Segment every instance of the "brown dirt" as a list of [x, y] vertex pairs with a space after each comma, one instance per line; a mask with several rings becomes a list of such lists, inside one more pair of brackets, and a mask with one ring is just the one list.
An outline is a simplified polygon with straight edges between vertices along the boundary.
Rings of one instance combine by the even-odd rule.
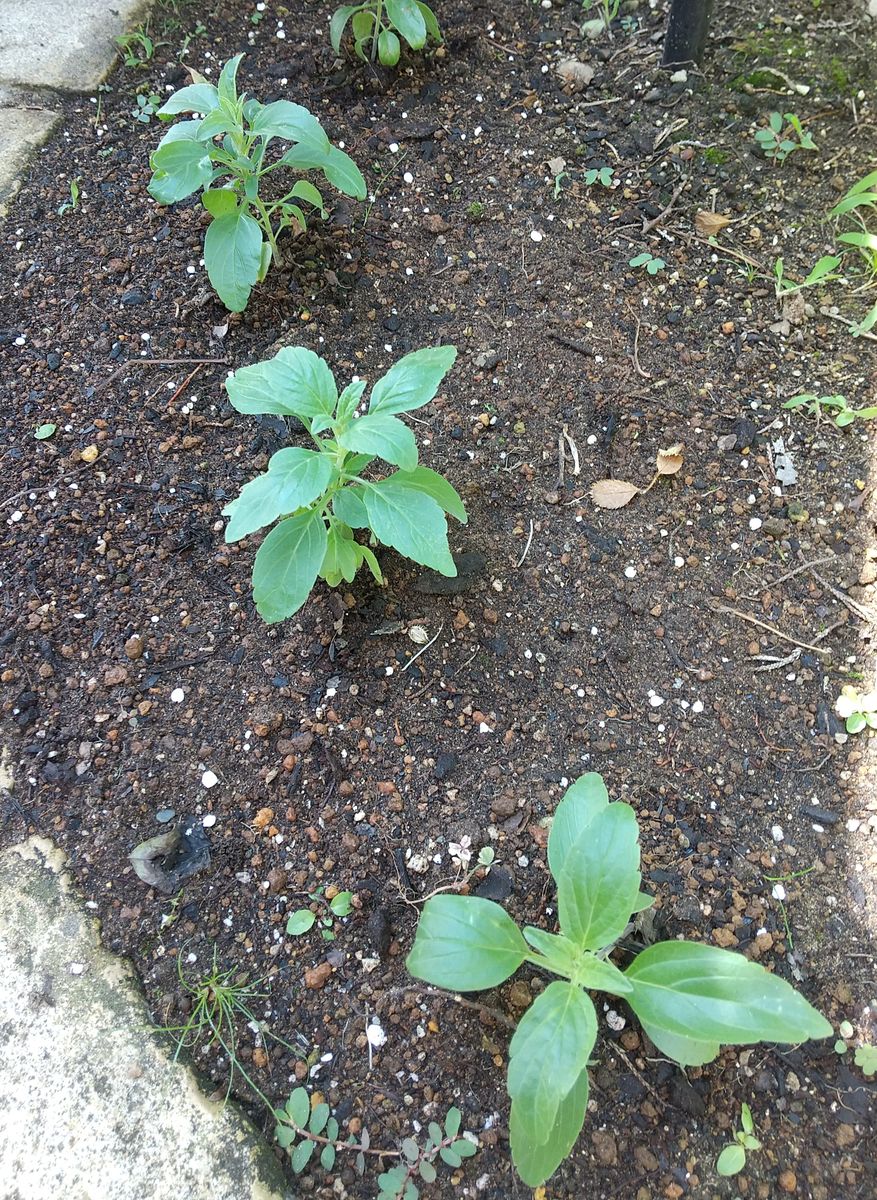
[[[868, 738], [839, 742], [832, 704], [844, 681], [872, 671], [868, 623], [846, 601], [873, 606], [871, 434], [781, 412], [781, 401], [800, 390], [843, 391], [855, 405], [874, 402], [874, 347], [818, 311], [824, 302], [857, 319], [866, 301], [834, 286], [782, 328], [770, 277], [777, 254], [798, 275], [832, 244], [822, 217], [842, 189], [873, 166], [873, 110], [873, 65], [873, 30], [841, 4], [790, 3], [779, 15], [720, 2], [705, 71], [675, 84], [658, 67], [662, 15], [639, 6], [636, 29], [586, 46], [574, 31], [579, 6], [439, 5], [447, 52], [409, 61], [394, 75], [332, 61], [322, 4], [285, 14], [238, 1], [208, 16], [182, 4], [153, 23], [165, 42], [146, 71], [119, 69], [96, 104], [71, 100], [62, 130], [40, 156], [1, 234], [3, 442], [10, 499], [4, 503], [3, 722], [17, 785], [6, 807], [6, 837], [36, 826], [60, 842], [112, 948], [133, 957], [159, 1020], [175, 1024], [186, 1010], [175, 967], [180, 952], [205, 967], [216, 942], [220, 964], [266, 979], [260, 1017], [322, 1064], [314, 1079], [343, 1119], [365, 1122], [375, 1144], [390, 1144], [456, 1102], [483, 1148], [452, 1183], [447, 1171], [429, 1195], [525, 1196], [507, 1158], [506, 1023], [544, 982], [526, 972], [470, 1009], [424, 991], [403, 970], [420, 896], [453, 878], [448, 841], [490, 844], [513, 883], [507, 908], [520, 921], [551, 921], [544, 829], [568, 779], [595, 768], [641, 819], [645, 885], [659, 896], [655, 929], [737, 948], [799, 984], [832, 1020], [873, 1041], [876, 806]], [[268, 629], [253, 612], [248, 581], [257, 539], [226, 547], [220, 508], [290, 435], [280, 422], [235, 415], [220, 387], [225, 371], [299, 343], [325, 353], [339, 377], [376, 376], [405, 351], [442, 340], [461, 351], [444, 391], [417, 426], [426, 463], [445, 472], [466, 498], [471, 524], [452, 539], [475, 567], [456, 595], [418, 591], [423, 575], [387, 552], [388, 588], [360, 576], [348, 594], [319, 588], [296, 619]], [[627, 1025], [598, 1042], [588, 1122], [572, 1158], [547, 1185], [549, 1197], [801, 1196], [819, 1200], [872, 1195], [874, 1085], [829, 1043], [724, 1052], [713, 1065], [685, 1074], [656, 1055], [620, 1004]], [[228, 320], [199, 267], [204, 218], [197, 202], [159, 210], [145, 192], [158, 124], [133, 121], [134, 88], [183, 83], [177, 51], [199, 14], [207, 29], [192, 39], [187, 60], [202, 69], [246, 48], [241, 80], [264, 101], [286, 95], [309, 105], [361, 164], [377, 197], [368, 207], [339, 202], [332, 220], [292, 247], [293, 267], [270, 275], [244, 315]], [[171, 901], [143, 887], [126, 858], [164, 809], [211, 817], [212, 864]], [[358, 890], [357, 908], [332, 941], [284, 936], [285, 917], [318, 885]], [[684, 442], [685, 467], [619, 512], [597, 511], [586, 492], [606, 475], [647, 483], [658, 448]], [[820, 147], [774, 168], [755, 148], [752, 129], [773, 107], [798, 112]], [[718, 1180], [712, 1166], [745, 1099], [766, 1145], [735, 1182]], [[242, 1060], [266, 1095], [282, 1100], [295, 1080], [295, 1057], [260, 1053], [242, 1026]], [[714, 208], [734, 220], [721, 243], [765, 268], [748, 279], [741, 261], [696, 239], [693, 213]], [[585, 93], [567, 94], [555, 65], [581, 53], [597, 72]], [[780, 435], [795, 458], [797, 486], [776, 483], [770, 445]], [[364, 1027], [377, 1013], [389, 1036], [369, 1071]], [[791, 99], [776, 79], [740, 77], [770, 65], [812, 89]], [[645, 247], [667, 264], [655, 278], [627, 265]], [[618, 188], [586, 187], [584, 170], [612, 165]], [[211, 1050], [195, 1058], [220, 1087], [228, 1065]], [[328, 1197], [333, 1180], [314, 1172], [295, 1186]], [[413, 663], [412, 623], [438, 639]], [[807, 871], [789, 882], [782, 908], [767, 877]], [[556, 197], [546, 160], [560, 156], [567, 172]], [[80, 206], [59, 216], [72, 177], [80, 179]], [[426, 856], [428, 871], [403, 878], [407, 855]], [[351, 1197], [376, 1191], [343, 1171]], [[59, 425], [49, 441], [31, 437], [44, 420]], [[644, 234], [684, 183], [671, 213]]]

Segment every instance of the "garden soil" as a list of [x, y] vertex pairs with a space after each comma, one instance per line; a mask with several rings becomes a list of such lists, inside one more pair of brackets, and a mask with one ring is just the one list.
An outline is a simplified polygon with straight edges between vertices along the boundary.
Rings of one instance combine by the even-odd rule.
[[[858, 275], [776, 299], [774, 262], [797, 281], [836, 243], [827, 209], [875, 163], [874, 26], [849, 3], [719, 4], [702, 72], [659, 69], [665, 14], [642, 3], [593, 42], [578, 35], [579, 5], [439, 3], [446, 44], [389, 72], [331, 53], [325, 6], [240, 3], [159, 8], [149, 26], [156, 53], [141, 69], [120, 66], [94, 98], [72, 99], [0, 231], [3, 499], [2, 726], [11, 785], [3, 800], [3, 840], [48, 835], [66, 852], [76, 884], [101, 918], [105, 945], [133, 959], [159, 1025], [183, 1024], [191, 1001], [183, 984], [218, 965], [261, 982], [255, 1014], [287, 1047], [240, 1023], [239, 1064], [272, 1102], [308, 1076], [348, 1130], [389, 1149], [457, 1104], [480, 1152], [422, 1192], [436, 1196], [526, 1197], [510, 1165], [504, 1076], [511, 1027], [547, 980], [527, 967], [505, 986], [458, 1001], [413, 981], [403, 967], [423, 897], [460, 879], [449, 848], [494, 848], [496, 865], [465, 885], [499, 897], [515, 919], [554, 928], [553, 887], [546, 865], [546, 827], [568, 781], [591, 769], [638, 812], [645, 886], [658, 900], [615, 954], [621, 966], [648, 940], [683, 936], [740, 951], [793, 982], [836, 1024], [851, 1022], [845, 1054], [831, 1042], [725, 1050], [711, 1065], [683, 1072], [655, 1051], [622, 1001], [602, 1004], [587, 1123], [572, 1156], [539, 1194], [552, 1198], [773, 1197], [862, 1200], [875, 1194], [874, 1082], [852, 1061], [856, 1045], [874, 1040], [877, 807], [869, 733], [847, 739], [832, 707], [844, 683], [872, 686], [875, 595], [873, 439], [864, 420], [844, 429], [782, 404], [801, 391], [875, 402], [875, 341], [849, 334], [871, 303]], [[414, 420], [424, 464], [444, 472], [463, 495], [471, 520], [450, 535], [463, 569], [453, 584], [382, 551], [386, 588], [364, 575], [332, 593], [321, 584], [295, 618], [268, 628], [253, 610], [249, 579], [258, 536], [227, 547], [221, 508], [276, 450], [300, 436], [280, 419], [236, 415], [221, 386], [228, 371], [299, 344], [325, 355], [342, 384], [355, 373], [373, 381], [403, 352], [444, 342], [460, 354], [437, 399]], [[163, 210], [145, 192], [160, 123], [138, 108], [242, 50], [241, 84], [264, 101], [285, 97], [308, 105], [365, 170], [369, 202], [332, 198], [330, 218], [292, 240], [243, 315], [229, 316], [209, 288], [201, 260], [206, 216], [196, 198]], [[206, 827], [211, 861], [168, 896], [144, 885], [127, 857], [138, 843], [193, 818]], [[818, 147], [773, 164], [753, 139], [771, 111], [796, 112]], [[683, 465], [618, 510], [598, 509], [588, 491], [602, 477], [650, 485], [658, 451], [680, 443]], [[372, 1197], [378, 1187], [341, 1154], [335, 1176], [310, 1168], [293, 1185], [298, 1195]], [[713, 1169], [747, 1101], [764, 1146], [730, 1182]], [[356, 893], [352, 915], [296, 938], [284, 933], [288, 913], [331, 897], [335, 888]], [[199, 1045], [192, 1061], [223, 1092], [230, 1066], [218, 1046]], [[233, 1087], [270, 1139], [274, 1120], [239, 1075]], [[369, 1049], [365, 1027], [377, 1021], [387, 1041]], [[586, 175], [607, 166], [609, 187]], [[645, 251], [656, 272], [629, 262]]]

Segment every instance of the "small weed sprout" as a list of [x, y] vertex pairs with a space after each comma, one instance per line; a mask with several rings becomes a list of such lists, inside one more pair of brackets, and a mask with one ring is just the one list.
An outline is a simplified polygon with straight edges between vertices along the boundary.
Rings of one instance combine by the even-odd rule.
[[586, 21], [581, 25], [580, 30], [583, 36], [593, 39], [605, 31], [610, 31], [611, 24], [618, 16], [621, 0], [583, 0], [583, 9], [596, 9], [599, 15]]
[[136, 97], [136, 105], [135, 109], [131, 111], [131, 115], [140, 123], [148, 124], [151, 120], [157, 114], [162, 102], [160, 96], [151, 92], [148, 94], [139, 93]]
[[[877, 171], [870, 173], [854, 184], [828, 215], [837, 218], [850, 216], [858, 226], [856, 230], [838, 233], [839, 242], [857, 252], [864, 264], [869, 278], [869, 285], [877, 281]], [[857, 336], [871, 331], [877, 323], [877, 303], [875, 303], [860, 323], [853, 327], [853, 335]]]
[[614, 182], [614, 169], [607, 165], [597, 168], [590, 168], [585, 172], [584, 181], [587, 186], [592, 186], [598, 184], [607, 189], [612, 187]]
[[837, 428], [843, 428], [858, 420], [869, 420], [877, 417], [877, 406], [871, 406], [859, 409], [855, 409], [850, 406], [845, 396], [839, 394], [831, 395], [818, 395], [814, 393], [802, 393], [784, 402], [783, 408], [787, 410], [806, 408], [811, 416], [815, 416], [818, 422], [823, 412], [828, 412]]
[[833, 255], [825, 255], [819, 258], [802, 283], [790, 282], [785, 275], [784, 261], [782, 257], [777, 259], [774, 266], [775, 293], [778, 299], [817, 285], [829, 282], [837, 278], [836, 269], [841, 263], [841, 259]]
[[69, 199], [62, 202], [57, 211], [59, 216], [64, 216], [68, 211], [76, 209], [78, 207], [80, 196], [79, 177], [71, 180], [69, 186]]
[[662, 258], [656, 257], [646, 250], [629, 259], [629, 265], [636, 268], [644, 268], [649, 275], [654, 276], [666, 267], [666, 262]]
[[736, 1175], [745, 1168], [747, 1151], [756, 1151], [762, 1149], [762, 1144], [755, 1136], [755, 1127], [750, 1107], [745, 1102], [741, 1106], [740, 1128], [734, 1134], [734, 1141], [724, 1147], [716, 1162], [716, 1171], [721, 1176], [728, 1177]]
[[877, 689], [863, 694], [853, 685], [848, 684], [843, 687], [835, 703], [835, 711], [845, 722], [846, 733], [855, 735], [867, 728], [877, 729]]
[[401, 52], [401, 37], [413, 51], [424, 49], [428, 38], [440, 43], [443, 39], [437, 20], [431, 8], [418, 0], [365, 0], [364, 3], [340, 6], [333, 15], [330, 24], [330, 42], [335, 53], [339, 55], [344, 31], [350, 22], [356, 56], [363, 61], [379, 61], [382, 66], [393, 67], [398, 64]]
[[793, 113], [781, 114], [775, 111], [769, 114], [767, 127], [756, 131], [755, 139], [767, 158], [782, 165], [791, 154], [799, 150], [815, 151], [817, 147], [811, 136], [803, 127], [799, 118]]
[[338, 892], [329, 900], [323, 894], [322, 886], [308, 895], [311, 901], [322, 906], [324, 911], [319, 914], [310, 908], [301, 908], [290, 914], [286, 926], [286, 933], [292, 936], [301, 936], [309, 931], [315, 924], [319, 925], [322, 938], [327, 941], [334, 940], [335, 936], [333, 929], [335, 918], [347, 917], [351, 912], [353, 894], [349, 891]]
[[156, 48], [165, 43], [156, 43], [148, 36], [147, 25], [113, 39], [119, 49], [125, 66], [136, 69], [148, 67], [154, 56]]
[[856, 1047], [854, 1054], [854, 1063], [861, 1069], [865, 1075], [869, 1077], [877, 1073], [877, 1046], [869, 1043], [864, 1043]]

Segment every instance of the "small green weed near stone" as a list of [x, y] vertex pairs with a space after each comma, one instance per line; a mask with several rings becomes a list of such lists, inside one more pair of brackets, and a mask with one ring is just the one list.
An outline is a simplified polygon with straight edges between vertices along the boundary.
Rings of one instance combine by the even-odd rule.
[[784, 402], [783, 408], [789, 410], [806, 407], [810, 415], [819, 419], [823, 412], [828, 411], [837, 427], [843, 428], [858, 420], [869, 420], [877, 417], [877, 406], [870, 406], [856, 410], [850, 406], [844, 395], [817, 395], [813, 393], [802, 393]]
[[866, 693], [851, 685], [845, 685], [835, 703], [835, 711], [845, 722], [845, 727], [848, 734], [854, 735], [868, 728], [877, 730], [877, 689]]
[[586, 185], [591, 186], [599, 184], [605, 188], [610, 188], [613, 184], [614, 170], [607, 165], [599, 168], [591, 168], [586, 171], [584, 177], [584, 181]]
[[655, 276], [666, 267], [666, 262], [661, 258], [653, 256], [650, 252], [644, 251], [629, 259], [629, 265], [638, 268], [644, 268], [649, 275]]
[[499, 986], [525, 962], [559, 978], [540, 992], [519, 1023], [510, 1043], [507, 1087], [512, 1101], [509, 1130], [513, 1161], [522, 1180], [532, 1188], [544, 1182], [573, 1148], [583, 1125], [589, 1094], [588, 1065], [597, 1037], [597, 1012], [586, 991], [596, 989], [624, 998], [659, 1052], [684, 1065], [702, 1065], [715, 1059], [722, 1044], [746, 1045], [761, 1041], [795, 1042], [832, 1035], [831, 1024], [785, 981], [741, 955], [701, 943], [670, 941], [649, 945], [623, 972], [608, 957], [629, 928], [629, 915], [651, 906], [652, 898], [641, 892], [639, 829], [632, 806], [610, 802], [602, 777], [592, 772], [581, 777], [567, 791], [555, 813], [548, 841], [548, 865], [557, 885], [558, 934], [527, 926], [521, 931], [501, 906], [483, 898], [444, 894], [426, 900], [406, 966], [414, 977], [453, 991], [476, 991]]
[[135, 69], [148, 67], [154, 56], [157, 47], [166, 43], [156, 43], [149, 37], [146, 26], [117, 37], [114, 40], [121, 53], [124, 65]]
[[727, 1177], [737, 1174], [745, 1168], [747, 1151], [754, 1151], [762, 1149], [762, 1144], [755, 1136], [755, 1127], [750, 1107], [744, 1102], [741, 1107], [740, 1128], [734, 1134], [734, 1141], [724, 1147], [716, 1162], [716, 1170], [719, 1175]]
[[[225, 537], [231, 543], [277, 521], [257, 552], [253, 570], [253, 594], [257, 609], [269, 624], [290, 617], [303, 606], [318, 576], [334, 588], [343, 580], [350, 582], [365, 562], [378, 583], [385, 582], [372, 548], [354, 540], [354, 529], [369, 529], [373, 546], [379, 541], [414, 561], [453, 578], [457, 572], [447, 541], [446, 513], [465, 523], [468, 519], [460, 496], [442, 476], [420, 465], [413, 431], [396, 416], [429, 404], [457, 355], [453, 347], [425, 348], [403, 357], [372, 387], [367, 413], [357, 418], [356, 412], [367, 386], [365, 380], [353, 380], [339, 395], [334, 377], [326, 362], [307, 348], [283, 348], [273, 359], [236, 371], [225, 383], [232, 405], [241, 413], [292, 416], [302, 423], [317, 448], [285, 447], [272, 456], [267, 472], [248, 483], [222, 513], [230, 518]], [[401, 469], [381, 480], [362, 477], [376, 457]]]
[[76, 209], [78, 207], [80, 196], [79, 179], [78, 177], [71, 180], [69, 186], [69, 199], [62, 202], [57, 211], [59, 216], [65, 215], [68, 211]]
[[[147, 189], [160, 204], [170, 205], [203, 188], [202, 203], [212, 218], [204, 242], [205, 265], [212, 285], [229, 311], [243, 311], [254, 285], [264, 279], [272, 261], [281, 261], [277, 239], [285, 228], [307, 229], [303, 204], [325, 216], [322, 195], [310, 181], [301, 178], [277, 200], [262, 199], [261, 188], [266, 176], [279, 169], [318, 170], [340, 191], [361, 201], [366, 195], [366, 184], [357, 166], [345, 152], [331, 144], [319, 121], [304, 107], [284, 99], [265, 105], [237, 91], [236, 77], [242, 54], [224, 64], [216, 87], [193, 70], [194, 83], [177, 91], [156, 113], [161, 120], [186, 112], [205, 115], [173, 126], [150, 157], [153, 174]], [[275, 137], [294, 143], [279, 160], [266, 164], [266, 150]]]
[[770, 112], [767, 127], [756, 131], [755, 139], [763, 151], [766, 157], [782, 165], [791, 154], [799, 150], [816, 150], [817, 146], [810, 135], [803, 127], [799, 118], [793, 113]]
[[315, 924], [319, 924], [321, 936], [326, 941], [334, 940], [333, 926], [335, 918], [343, 918], [351, 913], [353, 894], [349, 891], [338, 892], [329, 900], [322, 894], [324, 888], [320, 887], [308, 895], [309, 899], [323, 908], [322, 913], [309, 908], [302, 908], [291, 913], [287, 920], [286, 931], [290, 936], [301, 936], [311, 930]]
[[342, 38], [346, 27], [350, 22], [356, 55], [363, 61], [378, 61], [385, 67], [397, 66], [401, 52], [401, 37], [413, 51], [423, 49], [429, 37], [440, 43], [443, 37], [432, 9], [418, 0], [366, 0], [362, 4], [340, 6], [332, 16], [330, 24], [330, 41], [336, 54], [340, 54]]

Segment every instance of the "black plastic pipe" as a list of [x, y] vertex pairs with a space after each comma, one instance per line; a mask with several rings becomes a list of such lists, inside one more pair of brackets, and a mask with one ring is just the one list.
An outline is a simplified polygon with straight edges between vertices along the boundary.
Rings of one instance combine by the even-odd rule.
[[665, 37], [662, 67], [680, 66], [689, 63], [700, 64], [707, 38], [714, 0], [671, 0], [667, 32]]

